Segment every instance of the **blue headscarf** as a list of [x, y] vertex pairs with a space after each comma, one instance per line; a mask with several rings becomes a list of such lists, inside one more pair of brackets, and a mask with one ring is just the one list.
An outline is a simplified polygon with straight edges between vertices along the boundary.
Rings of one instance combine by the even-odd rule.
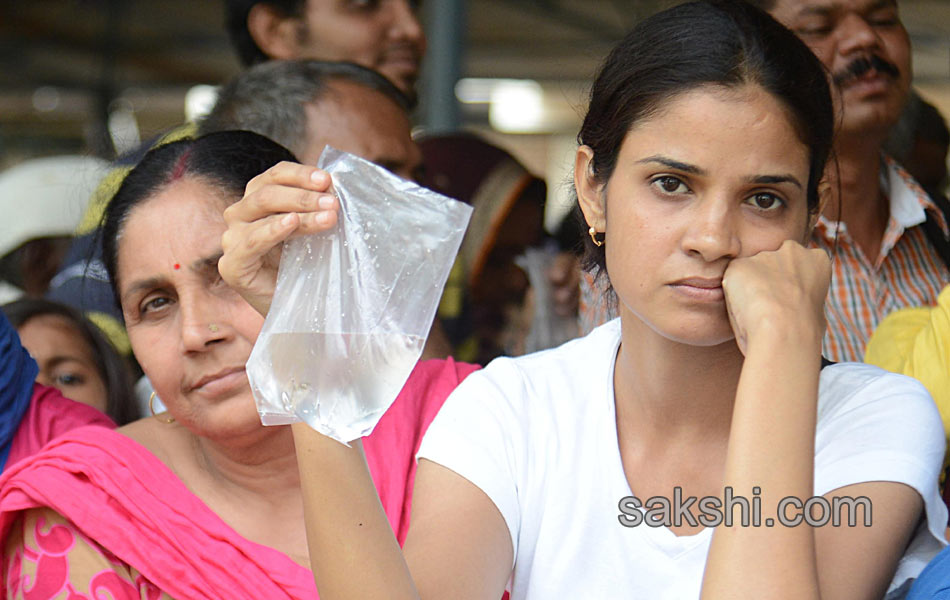
[[39, 372], [37, 364], [22, 346], [18, 334], [6, 317], [0, 311], [0, 471], [1, 473], [7, 461], [14, 436], [31, 401], [34, 382]]

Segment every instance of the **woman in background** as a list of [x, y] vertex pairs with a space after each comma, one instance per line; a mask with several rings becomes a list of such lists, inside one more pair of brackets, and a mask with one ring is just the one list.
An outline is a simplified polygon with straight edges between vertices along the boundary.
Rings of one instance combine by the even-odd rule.
[[115, 424], [99, 410], [64, 397], [59, 389], [44, 385], [38, 381], [39, 369], [35, 361], [21, 344], [16, 331], [0, 310], [0, 473], [21, 460], [33, 455], [49, 442], [70, 430], [86, 425], [95, 425], [114, 429]]
[[46, 300], [31, 298], [17, 300], [0, 308], [16, 329], [23, 345], [40, 367], [37, 383], [58, 388], [66, 397], [93, 407], [105, 413], [118, 425], [124, 425], [139, 418], [128, 366], [96, 326], [70, 307]]

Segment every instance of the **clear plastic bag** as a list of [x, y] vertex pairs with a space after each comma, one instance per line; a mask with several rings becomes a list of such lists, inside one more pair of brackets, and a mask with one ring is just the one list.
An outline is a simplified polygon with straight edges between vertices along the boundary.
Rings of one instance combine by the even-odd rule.
[[553, 290], [547, 273], [558, 254], [554, 248], [527, 248], [525, 253], [515, 258], [515, 263], [524, 270], [528, 277], [531, 292], [530, 296], [531, 326], [523, 342], [523, 353], [529, 353], [558, 346], [578, 336], [577, 317], [557, 315], [554, 308]]
[[445, 284], [472, 211], [469, 206], [416, 185], [358, 157], [327, 147], [317, 165], [330, 173], [341, 208], [338, 226], [330, 231], [291, 240], [284, 244], [272, 306], [246, 366], [261, 421], [267, 426], [301, 421], [344, 444], [370, 433], [397, 396], [419, 358]]

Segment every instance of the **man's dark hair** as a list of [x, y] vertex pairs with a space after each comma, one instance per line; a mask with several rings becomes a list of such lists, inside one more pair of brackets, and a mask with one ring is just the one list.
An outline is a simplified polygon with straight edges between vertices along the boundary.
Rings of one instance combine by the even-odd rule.
[[266, 4], [289, 17], [298, 17], [302, 15], [307, 0], [270, 0], [263, 2], [256, 0], [226, 0], [226, 28], [230, 39], [240, 60], [245, 67], [269, 60], [256, 43], [248, 30], [248, 16], [253, 6], [257, 4]]
[[199, 136], [217, 131], [244, 130], [264, 135], [301, 156], [306, 146], [306, 104], [321, 101], [334, 81], [347, 81], [382, 93], [404, 110], [409, 111], [409, 102], [406, 96], [387, 79], [373, 70], [351, 63], [304, 60], [269, 61], [255, 66], [240, 74], [223, 88], [213, 110], [199, 125]]

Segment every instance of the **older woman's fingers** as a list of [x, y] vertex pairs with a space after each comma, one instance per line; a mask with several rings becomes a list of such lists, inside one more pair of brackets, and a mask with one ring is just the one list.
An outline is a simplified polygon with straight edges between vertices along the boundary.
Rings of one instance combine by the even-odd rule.
[[313, 213], [288, 213], [271, 215], [253, 222], [229, 227], [222, 236], [222, 248], [229, 270], [229, 274], [221, 273], [226, 280], [233, 273], [246, 274], [249, 267], [259, 264], [262, 257], [285, 241], [293, 237], [321, 232], [333, 227], [337, 221], [337, 212], [332, 210]]
[[279, 213], [297, 212], [301, 213], [334, 210], [339, 209], [339, 202], [333, 194], [280, 185], [267, 185], [248, 195], [226, 209], [224, 214], [225, 222], [230, 226], [239, 223], [249, 223]]
[[250, 180], [246, 187], [245, 196], [264, 186], [273, 184], [307, 189], [318, 192], [325, 192], [329, 190], [332, 181], [329, 174], [322, 170], [312, 166], [289, 162], [281, 162], [259, 175]]

